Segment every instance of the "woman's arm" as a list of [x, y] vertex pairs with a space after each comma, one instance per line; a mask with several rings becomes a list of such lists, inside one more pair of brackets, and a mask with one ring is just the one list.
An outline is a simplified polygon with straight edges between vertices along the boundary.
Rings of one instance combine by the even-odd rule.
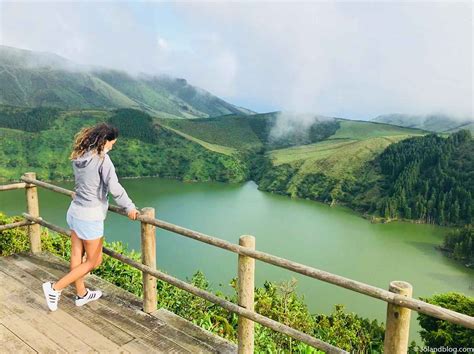
[[117, 204], [121, 207], [125, 209], [127, 213], [130, 218], [135, 219], [138, 213], [135, 205], [129, 197], [122, 185], [119, 183], [118, 178], [115, 171], [115, 168], [109, 156], [106, 153], [104, 162], [102, 166], [102, 177], [105, 184], [109, 192], [112, 196]]

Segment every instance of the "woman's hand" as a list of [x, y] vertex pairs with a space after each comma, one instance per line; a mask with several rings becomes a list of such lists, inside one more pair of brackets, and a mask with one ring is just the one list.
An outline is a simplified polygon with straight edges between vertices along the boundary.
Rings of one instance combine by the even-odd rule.
[[127, 214], [129, 218], [129, 219], [134, 220], [136, 220], [140, 213], [138, 210], [134, 209], [130, 210]]
[[74, 191], [71, 196], [72, 199], [74, 200], [76, 196], [76, 194]]

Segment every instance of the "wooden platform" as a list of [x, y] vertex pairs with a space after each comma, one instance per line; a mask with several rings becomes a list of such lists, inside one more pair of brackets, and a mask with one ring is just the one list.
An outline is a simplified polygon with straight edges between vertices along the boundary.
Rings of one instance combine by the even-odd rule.
[[233, 353], [237, 352], [236, 346], [220, 338], [165, 310], [161, 309], [150, 315], [141, 311], [141, 300], [133, 295], [93, 275], [87, 276], [86, 285], [94, 289], [99, 288], [105, 293], [100, 300], [81, 307], [76, 307], [73, 300], [74, 292], [72, 286], [63, 291], [58, 311], [50, 313], [46, 306], [41, 285], [45, 281], [58, 278], [68, 270], [68, 262], [46, 253], [38, 256], [18, 255], [7, 257], [0, 257], [0, 353], [59, 353], [72, 352], [87, 353], [91, 352], [138, 353]]

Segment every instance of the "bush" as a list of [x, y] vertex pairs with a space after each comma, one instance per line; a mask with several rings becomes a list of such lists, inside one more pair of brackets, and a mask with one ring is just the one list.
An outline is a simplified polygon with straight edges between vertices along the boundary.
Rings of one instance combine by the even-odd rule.
[[[420, 313], [417, 318], [422, 329], [420, 333], [425, 345], [433, 348], [442, 346], [459, 349], [466, 348], [474, 348], [474, 331], [470, 329], [442, 320], [429, 316]], [[422, 298], [420, 299], [432, 304], [444, 307], [469, 316], [474, 316], [474, 298], [466, 296], [462, 294], [453, 292], [443, 294], [439, 294], [429, 298]]]

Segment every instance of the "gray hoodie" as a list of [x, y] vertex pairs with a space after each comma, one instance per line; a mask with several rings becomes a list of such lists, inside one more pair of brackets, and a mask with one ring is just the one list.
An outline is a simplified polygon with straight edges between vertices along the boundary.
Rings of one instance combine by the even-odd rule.
[[110, 193], [117, 204], [128, 212], [136, 208], [134, 204], [127, 194], [125, 190], [118, 181], [114, 166], [110, 158], [107, 154], [100, 156], [94, 152], [88, 152], [77, 159], [73, 160], [72, 164], [75, 178], [75, 191], [76, 195], [69, 208], [68, 214], [78, 219], [85, 220], [104, 220], [108, 209], [108, 193]]

